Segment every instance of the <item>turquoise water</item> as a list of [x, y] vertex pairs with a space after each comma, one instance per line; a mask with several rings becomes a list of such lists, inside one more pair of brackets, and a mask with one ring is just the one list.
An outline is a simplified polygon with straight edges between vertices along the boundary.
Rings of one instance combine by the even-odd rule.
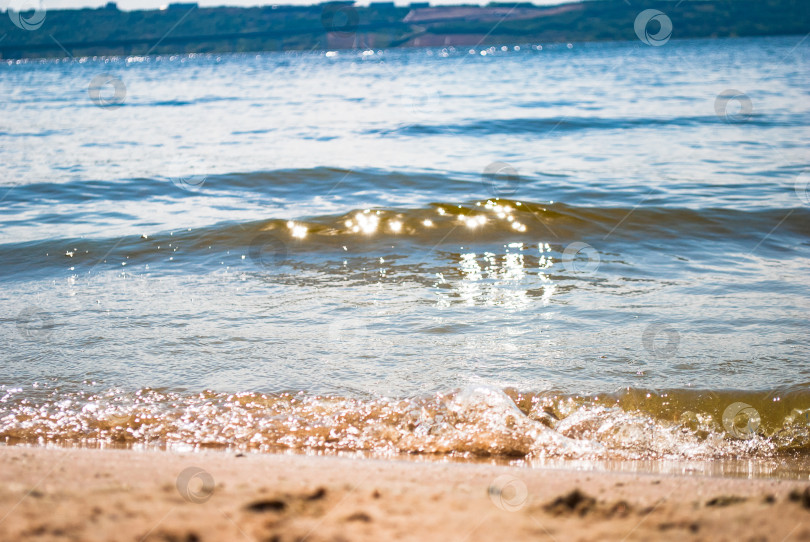
[[479, 48], [15, 61], [0, 64], [0, 338], [0, 435], [8, 440], [384, 450], [477, 455], [665, 457], [755, 457], [807, 450], [810, 401], [807, 331], [810, 195], [808, 41], [787, 37], [671, 42], [654, 48], [640, 42]]

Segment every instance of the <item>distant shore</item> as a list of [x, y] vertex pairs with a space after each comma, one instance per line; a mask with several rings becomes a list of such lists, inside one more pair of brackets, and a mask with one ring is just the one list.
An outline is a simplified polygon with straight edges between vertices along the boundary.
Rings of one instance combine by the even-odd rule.
[[183, 453], [16, 447], [0, 447], [0, 540], [165, 541], [262, 540], [467, 540], [603, 540], [754, 540], [782, 542], [810, 539], [810, 497], [806, 483], [763, 479], [748, 480], [689, 476], [680, 477], [502, 467], [483, 464], [427, 463], [308, 456], [241, 454], [214, 452]]
[[526, 3], [493, 3], [486, 6], [431, 6], [427, 1], [401, 6], [388, 2], [371, 3], [368, 7], [353, 6], [353, 2], [331, 2], [310, 6], [271, 6], [247, 8], [229, 7], [203, 8], [194, 3], [172, 3], [164, 10], [122, 12], [113, 1], [99, 9], [10, 12], [0, 17], [0, 58], [118, 56], [167, 54], [408, 47], [489, 46], [499, 44], [537, 44], [567, 42], [637, 40], [648, 45], [661, 45], [670, 39], [805, 34], [810, 30], [810, 7], [794, 0], [695, 0], [687, 2], [624, 2], [620, 0], [594, 0], [541, 7]]

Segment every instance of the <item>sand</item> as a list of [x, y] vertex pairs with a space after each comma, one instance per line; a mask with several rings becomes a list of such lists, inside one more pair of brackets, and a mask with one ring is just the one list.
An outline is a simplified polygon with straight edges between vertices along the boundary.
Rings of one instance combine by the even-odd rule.
[[0, 540], [163, 541], [437, 540], [444, 541], [538, 540], [566, 541], [645, 540], [767, 541], [810, 540], [810, 493], [806, 482], [670, 476], [505, 467], [493, 465], [214, 452], [183, 453], [151, 451], [0, 447]]

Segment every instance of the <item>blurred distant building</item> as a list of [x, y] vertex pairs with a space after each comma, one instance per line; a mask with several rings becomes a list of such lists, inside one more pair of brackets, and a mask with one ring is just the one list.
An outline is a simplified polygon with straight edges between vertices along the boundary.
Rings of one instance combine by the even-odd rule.
[[517, 3], [505, 2], [491, 2], [487, 4], [487, 7], [492, 7], [525, 8], [532, 8], [537, 7], [531, 2], [521, 2]]

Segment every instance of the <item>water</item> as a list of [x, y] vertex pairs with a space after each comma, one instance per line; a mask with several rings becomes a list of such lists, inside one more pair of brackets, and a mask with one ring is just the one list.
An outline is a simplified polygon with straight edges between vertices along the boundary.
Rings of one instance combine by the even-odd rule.
[[[810, 242], [808, 41], [788, 37], [671, 42], [654, 48], [640, 42], [479, 48], [20, 61], [0, 64], [0, 345], [0, 434], [6, 442], [416, 453], [461, 457], [645, 460], [805, 458], [810, 446], [810, 372], [807, 325]], [[91, 80], [121, 80], [98, 91]]]

